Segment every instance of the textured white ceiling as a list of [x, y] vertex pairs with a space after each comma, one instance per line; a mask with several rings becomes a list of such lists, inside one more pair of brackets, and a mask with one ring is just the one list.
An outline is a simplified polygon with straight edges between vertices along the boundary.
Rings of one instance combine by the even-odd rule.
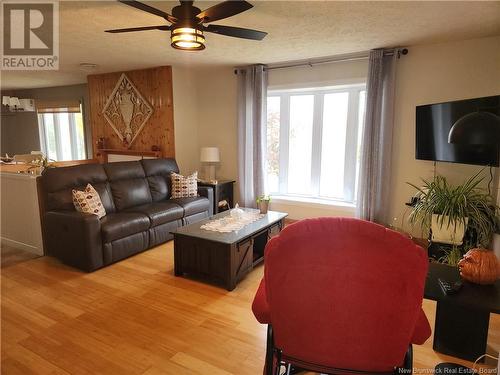
[[[204, 66], [215, 65], [226, 65], [230, 66], [257, 63], [270, 63], [297, 60], [363, 51], [378, 47], [407, 46], [500, 35], [500, 2], [471, 1], [467, 2], [430, 2], [410, 1], [406, 2], [260, 1], [253, 0], [254, 9], [216, 23], [268, 31], [269, 35], [261, 42], [238, 39], [206, 33], [206, 50], [198, 52], [175, 51], [170, 45], [168, 32], [151, 31], [123, 34], [113, 34], [103, 33], [107, 29], [162, 24], [162, 19], [113, 1], [66, 1], [60, 3], [60, 70], [41, 72], [3, 71], [1, 79], [1, 88], [23, 88], [57, 86], [85, 82], [87, 73], [79, 69], [79, 62], [97, 63], [99, 67], [94, 73], [126, 70], [164, 65]], [[149, 4], [169, 12], [178, 3], [169, 1], [148, 1]], [[217, 2], [198, 1], [194, 4], [203, 9]]]

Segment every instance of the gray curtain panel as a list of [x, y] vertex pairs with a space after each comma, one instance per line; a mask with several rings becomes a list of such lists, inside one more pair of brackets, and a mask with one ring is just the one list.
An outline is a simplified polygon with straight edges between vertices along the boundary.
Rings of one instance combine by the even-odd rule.
[[[391, 174], [391, 157], [394, 121], [394, 111], [395, 69], [397, 57], [397, 51], [393, 51], [378, 49], [370, 51], [367, 85], [367, 100], [362, 145], [358, 194], [357, 201], [357, 214], [359, 218], [384, 224], [389, 223], [389, 201]], [[392, 55], [386, 54], [391, 51]]]
[[260, 64], [237, 70], [238, 82], [238, 170], [239, 204], [245, 207], [256, 207], [255, 198], [265, 193], [265, 163], [266, 141], [267, 97], [268, 74], [265, 66]]

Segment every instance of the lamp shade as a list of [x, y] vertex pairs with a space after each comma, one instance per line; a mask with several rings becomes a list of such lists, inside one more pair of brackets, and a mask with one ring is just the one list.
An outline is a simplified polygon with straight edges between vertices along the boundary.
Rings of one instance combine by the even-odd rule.
[[500, 144], [500, 117], [490, 112], [479, 111], [481, 112], [473, 112], [465, 115], [454, 123], [449, 133], [448, 138], [449, 143], [477, 145]]
[[171, 33], [171, 46], [174, 48], [184, 50], [201, 50], [205, 49], [205, 39], [202, 30], [198, 28], [186, 27], [179, 27], [173, 29]]
[[220, 162], [220, 156], [219, 149], [216, 147], [204, 147], [202, 148], [201, 149], [201, 154], [200, 161], [203, 162]]
[[20, 102], [18, 97], [10, 97], [10, 101], [9, 106], [13, 107], [16, 106], [20, 106]]

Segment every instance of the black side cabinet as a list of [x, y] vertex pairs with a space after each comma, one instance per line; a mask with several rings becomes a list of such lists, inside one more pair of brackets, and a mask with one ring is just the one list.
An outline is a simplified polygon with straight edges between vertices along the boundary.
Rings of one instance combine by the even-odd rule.
[[[198, 181], [198, 186], [212, 187], [214, 192], [214, 202], [213, 213], [214, 215], [220, 212], [222, 212], [234, 206], [234, 180], [222, 180], [215, 184], [204, 182]], [[226, 204], [223, 203], [226, 202]]]
[[491, 285], [479, 285], [464, 281], [461, 290], [453, 295], [444, 295], [437, 280], [441, 278], [450, 282], [454, 282], [460, 279], [458, 268], [438, 263], [430, 263], [424, 293], [424, 298], [437, 301], [436, 316], [434, 331], [433, 349], [441, 353], [453, 356], [470, 361], [474, 361], [480, 356], [486, 352], [490, 313], [500, 313], [500, 280]]

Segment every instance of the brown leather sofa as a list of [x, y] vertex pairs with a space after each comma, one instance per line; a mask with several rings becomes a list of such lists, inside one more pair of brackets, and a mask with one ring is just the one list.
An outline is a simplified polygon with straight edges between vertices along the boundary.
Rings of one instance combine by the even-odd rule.
[[[95, 270], [118, 261], [172, 239], [170, 231], [180, 226], [197, 221], [212, 215], [213, 188], [199, 187], [197, 197], [171, 199], [171, 172], [179, 172], [175, 159], [146, 159], [138, 161], [97, 164], [87, 164], [68, 167], [46, 169], [41, 178], [41, 206], [44, 212], [42, 221], [46, 254], [56, 257], [67, 264], [88, 272]], [[106, 216], [100, 219], [95, 215], [82, 213], [75, 210], [72, 201], [72, 189], [83, 189], [89, 182], [99, 194], [106, 211]]]

